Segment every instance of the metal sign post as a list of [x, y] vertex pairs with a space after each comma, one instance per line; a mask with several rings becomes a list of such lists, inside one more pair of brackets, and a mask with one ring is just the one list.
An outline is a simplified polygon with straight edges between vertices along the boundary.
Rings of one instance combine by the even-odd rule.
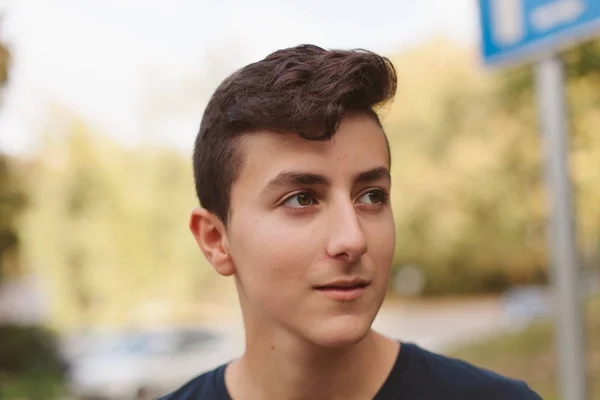
[[556, 340], [561, 392], [564, 400], [585, 400], [587, 395], [582, 308], [582, 298], [577, 257], [571, 186], [568, 171], [568, 137], [564, 87], [563, 65], [557, 55], [562, 50], [600, 33], [600, 0], [479, 0], [481, 36], [481, 55], [486, 65], [495, 67], [518, 63], [536, 62], [537, 94], [545, 153], [546, 171], [549, 193], [552, 209], [548, 234], [551, 257], [551, 272], [556, 314]]
[[549, 197], [552, 203], [550, 225], [548, 234], [552, 258], [551, 276], [554, 289], [553, 298], [557, 314], [556, 339], [562, 398], [566, 400], [586, 400], [586, 364], [583, 345], [584, 340], [580, 283], [572, 199], [572, 193], [568, 170], [568, 136], [562, 62], [556, 55], [542, 60], [536, 66], [536, 81], [539, 113], [544, 141], [546, 170]]

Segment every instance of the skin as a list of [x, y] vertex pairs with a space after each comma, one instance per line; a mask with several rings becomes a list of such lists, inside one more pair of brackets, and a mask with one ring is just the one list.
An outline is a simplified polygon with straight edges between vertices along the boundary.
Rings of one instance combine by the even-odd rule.
[[[201, 207], [192, 212], [190, 227], [202, 252], [219, 274], [235, 278], [246, 331], [246, 350], [243, 356], [229, 364], [226, 370], [226, 384], [233, 399], [357, 399], [372, 398], [388, 376], [399, 351], [399, 344], [374, 332], [370, 327], [385, 297], [394, 252], [395, 227], [388, 199], [390, 193], [389, 156], [384, 135], [378, 124], [368, 116], [356, 115], [344, 118], [332, 141], [307, 141], [295, 135], [261, 132], [242, 137], [240, 144], [244, 158], [239, 177], [232, 186], [230, 218], [226, 226], [214, 215]], [[360, 279], [369, 283], [359, 297], [350, 301], [334, 300], [315, 288], [340, 279]]]

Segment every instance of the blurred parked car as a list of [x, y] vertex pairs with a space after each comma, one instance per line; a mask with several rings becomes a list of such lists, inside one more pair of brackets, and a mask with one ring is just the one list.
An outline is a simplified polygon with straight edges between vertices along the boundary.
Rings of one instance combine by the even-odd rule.
[[224, 338], [214, 332], [202, 329], [179, 329], [128, 334], [95, 335], [88, 338], [86, 347], [71, 363], [68, 379], [68, 383], [71, 394], [78, 399], [109, 399], [113, 400], [154, 399], [173, 390], [204, 371], [217, 366], [225, 361], [223, 349], [225, 343]]
[[524, 328], [533, 321], [543, 319], [549, 319], [553, 317], [552, 301], [550, 289], [548, 287], [540, 285], [523, 285], [513, 287], [505, 293], [503, 301], [504, 307], [505, 325], [509, 330], [518, 331]]

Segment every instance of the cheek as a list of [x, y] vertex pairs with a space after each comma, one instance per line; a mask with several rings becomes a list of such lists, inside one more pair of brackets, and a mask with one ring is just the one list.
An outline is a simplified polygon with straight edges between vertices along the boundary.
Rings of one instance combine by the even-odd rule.
[[390, 268], [393, 261], [396, 241], [395, 232], [395, 225], [392, 218], [387, 218], [384, 223], [374, 226], [371, 232], [371, 240], [369, 246], [369, 251], [377, 266], [379, 268], [383, 271], [389, 271]]
[[[232, 221], [233, 234], [231, 242], [231, 248], [239, 280], [247, 294], [256, 298], [286, 298], [289, 294], [299, 290], [303, 284], [310, 285], [306, 280], [306, 273], [317, 254], [313, 230], [309, 229], [304, 225], [291, 223], [283, 216], [273, 214], [258, 216], [241, 220]], [[244, 215], [258, 215], [255, 213], [244, 213]]]

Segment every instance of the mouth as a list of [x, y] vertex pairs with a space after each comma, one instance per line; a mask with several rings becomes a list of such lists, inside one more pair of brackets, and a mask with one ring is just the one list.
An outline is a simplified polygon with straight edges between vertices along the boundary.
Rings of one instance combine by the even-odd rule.
[[320, 286], [316, 286], [315, 289], [318, 290], [346, 290], [346, 291], [358, 289], [362, 289], [367, 287], [369, 283], [367, 282], [356, 282], [358, 283], [340, 284], [332, 284]]
[[370, 282], [361, 280], [359, 281], [338, 281], [328, 284], [314, 287], [314, 289], [322, 293], [328, 298], [339, 301], [351, 301], [360, 298], [363, 294], [366, 288], [369, 286]]

